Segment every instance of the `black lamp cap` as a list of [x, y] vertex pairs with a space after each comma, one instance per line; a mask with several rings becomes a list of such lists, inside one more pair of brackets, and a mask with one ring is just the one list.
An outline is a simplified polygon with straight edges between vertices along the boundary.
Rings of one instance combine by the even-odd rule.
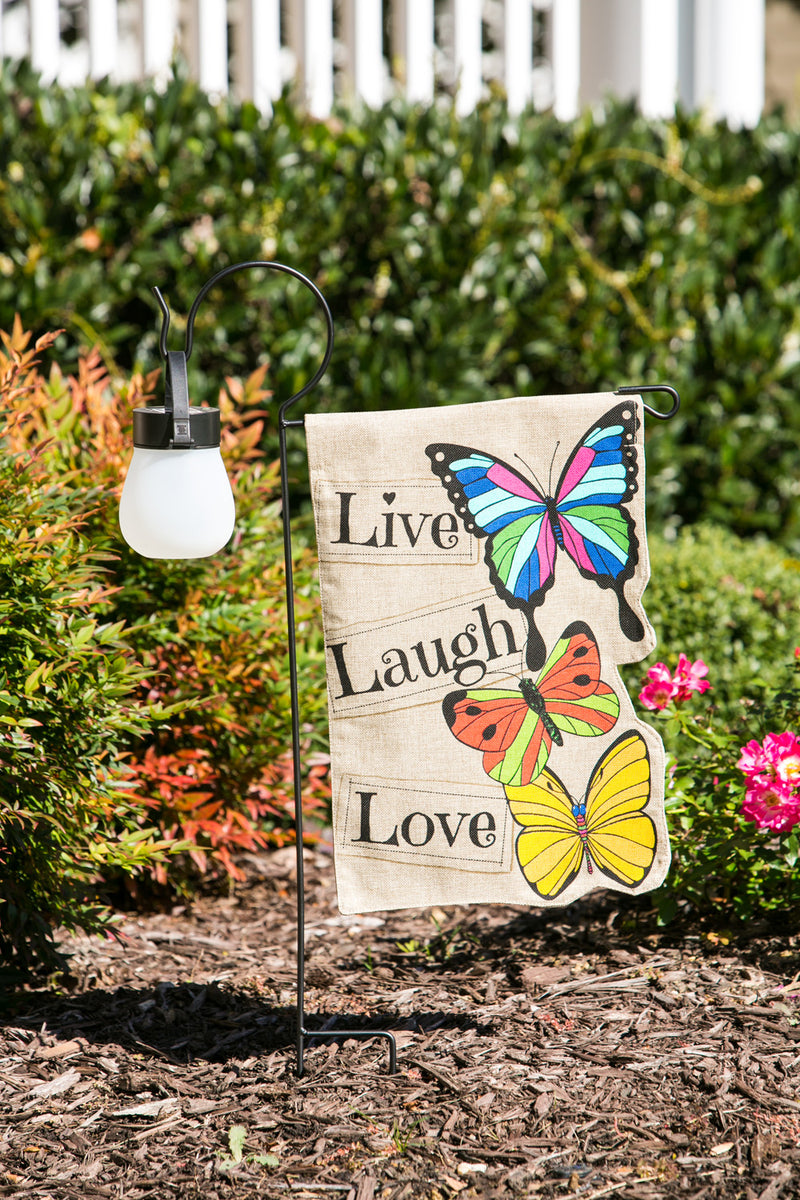
[[158, 449], [219, 448], [221, 437], [220, 409], [195, 407], [188, 408], [190, 440], [188, 445], [176, 445], [173, 436], [173, 410], [162, 406], [149, 406], [133, 409], [133, 447]]
[[168, 352], [166, 359], [165, 388], [165, 406], [148, 406], [135, 409], [133, 413], [133, 445], [140, 448], [169, 449], [214, 448], [220, 445], [221, 425], [219, 409], [213, 408], [190, 407], [188, 401], [188, 386], [186, 370], [186, 357], [184, 352]]

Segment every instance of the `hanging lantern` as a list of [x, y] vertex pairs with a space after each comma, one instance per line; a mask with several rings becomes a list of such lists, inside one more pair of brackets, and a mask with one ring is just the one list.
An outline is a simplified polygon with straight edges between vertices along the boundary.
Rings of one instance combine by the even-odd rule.
[[131, 548], [145, 557], [159, 559], [203, 558], [213, 555], [223, 548], [233, 533], [235, 518], [234, 498], [220, 451], [220, 412], [217, 408], [191, 407], [189, 401], [185, 352], [166, 352], [165, 405], [136, 408], [133, 415], [133, 454], [121, 496], [119, 519], [122, 535]]

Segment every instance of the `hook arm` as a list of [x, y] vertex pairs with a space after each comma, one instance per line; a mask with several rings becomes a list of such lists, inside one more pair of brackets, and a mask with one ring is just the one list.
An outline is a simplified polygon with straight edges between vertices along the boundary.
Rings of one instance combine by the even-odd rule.
[[[301, 425], [302, 421], [288, 421], [285, 417], [288, 408], [314, 388], [326, 371], [333, 351], [334, 332], [333, 319], [328, 305], [320, 290], [310, 279], [294, 268], [278, 262], [270, 261], [252, 260], [230, 265], [218, 272], [205, 283], [194, 299], [187, 318], [184, 352], [186, 362], [190, 358], [193, 347], [194, 323], [200, 304], [215, 284], [234, 272], [257, 268], [276, 270], [289, 275], [296, 279], [311, 291], [323, 311], [326, 323], [327, 343], [321, 364], [311, 379], [298, 391], [281, 404], [279, 411], [279, 421], [281, 425]], [[159, 346], [162, 358], [167, 359], [167, 337], [170, 325], [170, 313], [160, 289], [154, 286], [153, 291], [162, 313], [162, 323]]]
[[669, 385], [663, 384], [653, 385], [624, 386], [617, 389], [615, 394], [620, 395], [640, 394], [646, 392], [663, 392], [669, 394], [672, 398], [672, 407], [666, 412], [662, 412], [643, 402], [643, 409], [653, 417], [660, 420], [668, 420], [675, 416], [680, 406], [680, 396], [676, 389]]

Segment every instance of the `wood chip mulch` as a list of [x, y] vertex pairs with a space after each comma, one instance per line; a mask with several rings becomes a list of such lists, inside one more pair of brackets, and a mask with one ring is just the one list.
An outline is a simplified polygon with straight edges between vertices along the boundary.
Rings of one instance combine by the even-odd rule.
[[298, 1081], [294, 1071], [295, 921], [292, 850], [250, 860], [248, 884], [229, 897], [198, 899], [190, 909], [123, 919], [123, 943], [78, 937], [64, 939], [72, 961], [68, 984], [16, 994], [0, 1029], [0, 1196], [65, 1200], [281, 1197], [368, 1200], [513, 1198], [790, 1200], [800, 1192], [800, 937], [761, 932], [730, 940], [720, 935], [648, 932], [611, 894], [556, 911], [496, 907], [417, 911], [346, 918], [337, 915], [330, 859], [307, 851], [307, 1024], [316, 1028], [365, 1024], [393, 1030], [398, 1040], [398, 1073], [389, 1076], [385, 1042], [314, 1042], [306, 1053], [306, 1075]]

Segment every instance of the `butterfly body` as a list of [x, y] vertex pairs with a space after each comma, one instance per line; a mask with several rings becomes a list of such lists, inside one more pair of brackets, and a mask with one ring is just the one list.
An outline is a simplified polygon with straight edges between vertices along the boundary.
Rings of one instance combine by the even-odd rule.
[[523, 787], [505, 786], [506, 796], [512, 816], [522, 828], [516, 843], [517, 860], [528, 883], [538, 895], [548, 900], [558, 897], [576, 878], [583, 864], [591, 875], [596, 868], [616, 883], [632, 889], [642, 882], [655, 860], [657, 841], [656, 827], [644, 810], [650, 798], [650, 758], [645, 741], [636, 730], [628, 730], [609, 747], [594, 768], [583, 801], [574, 801], [558, 776], [546, 767], [532, 783]]
[[588, 873], [593, 874], [593, 869], [589, 839], [589, 833], [586, 821], [586, 805], [585, 804], [573, 804], [572, 811], [576, 824], [578, 834], [580, 838], [584, 854], [584, 860]]
[[536, 680], [523, 677], [515, 688], [470, 688], [450, 693], [443, 701], [443, 713], [452, 733], [462, 743], [483, 752], [483, 768], [490, 777], [506, 785], [524, 785], [540, 774], [547, 762], [553, 744], [563, 745], [563, 733], [594, 737], [611, 729], [619, 716], [619, 701], [615, 693], [600, 677], [600, 659], [596, 639], [584, 622], [574, 622], [565, 629]]
[[565, 547], [564, 542], [564, 538], [560, 523], [557, 502], [551, 495], [546, 498], [546, 507], [547, 515], [551, 525], [554, 536], [559, 547], [563, 550]]
[[554, 583], [557, 552], [565, 552], [583, 576], [604, 588], [612, 588], [617, 595], [622, 630], [633, 642], [643, 639], [644, 627], [624, 598], [624, 583], [633, 576], [639, 557], [633, 519], [625, 507], [637, 490], [636, 412], [627, 401], [609, 410], [583, 437], [567, 459], [553, 493], [492, 454], [462, 445], [435, 442], [426, 448], [434, 473], [439, 477], [467, 531], [486, 540], [484, 555], [495, 590], [507, 603], [526, 612], [530, 630], [527, 664], [533, 671], [540, 666], [546, 650], [535, 627], [532, 615]]
[[532, 680], [523, 677], [519, 683], [519, 688], [530, 710], [536, 714], [543, 723], [546, 730], [553, 742], [559, 745], [563, 745], [563, 739], [557, 726], [548, 713], [544, 698]]

